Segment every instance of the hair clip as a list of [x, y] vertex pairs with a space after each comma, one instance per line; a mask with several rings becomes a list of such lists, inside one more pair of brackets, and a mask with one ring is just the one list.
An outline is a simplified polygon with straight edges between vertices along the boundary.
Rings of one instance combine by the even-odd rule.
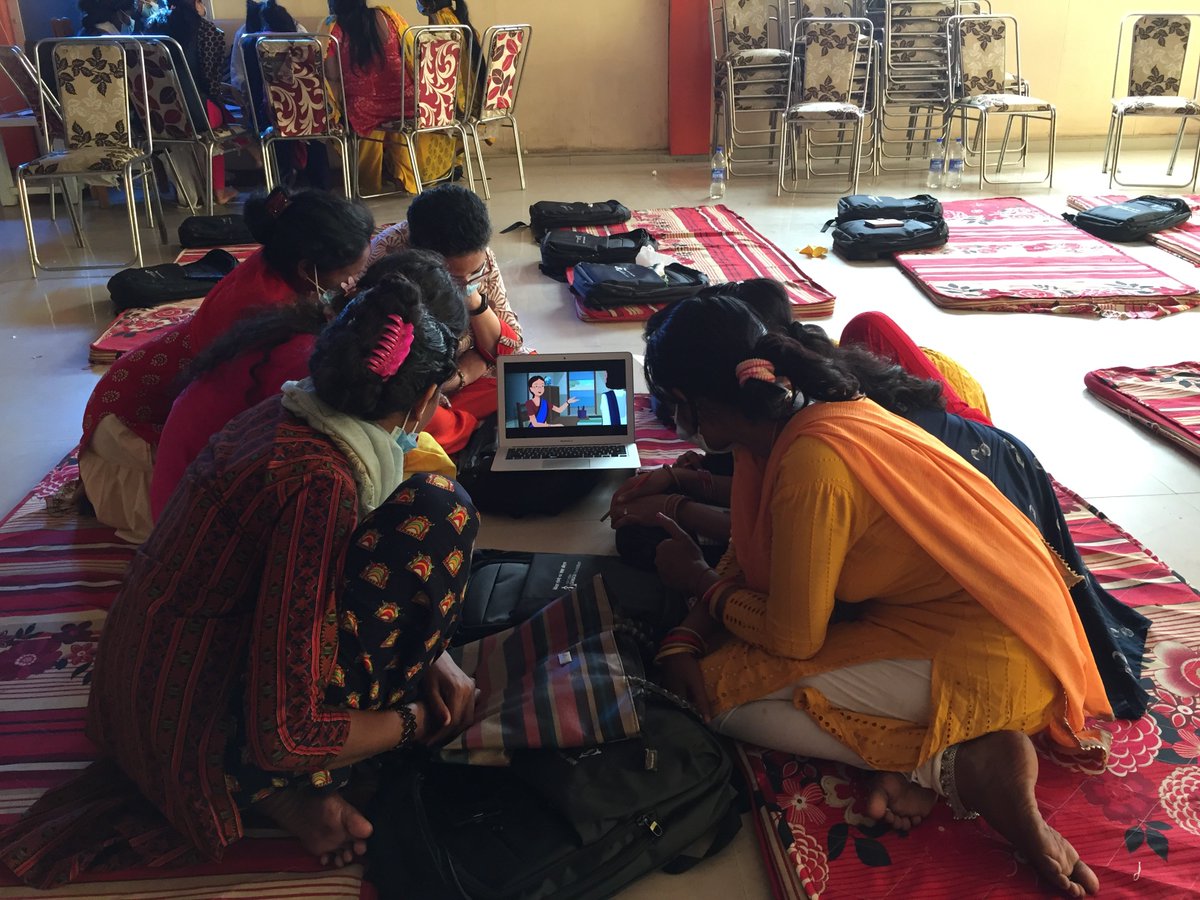
[[289, 204], [290, 200], [286, 193], [282, 190], [276, 190], [268, 199], [266, 205], [266, 211], [273, 219], [279, 217]]
[[369, 356], [366, 363], [368, 370], [382, 378], [390, 378], [396, 373], [408, 355], [414, 339], [414, 327], [406, 322], [398, 315], [392, 314], [388, 318], [376, 347]]
[[775, 366], [769, 360], [758, 358], [751, 358], [743, 361], [736, 366], [735, 373], [739, 386], [744, 385], [749, 379], [755, 379], [774, 384], [776, 380]]

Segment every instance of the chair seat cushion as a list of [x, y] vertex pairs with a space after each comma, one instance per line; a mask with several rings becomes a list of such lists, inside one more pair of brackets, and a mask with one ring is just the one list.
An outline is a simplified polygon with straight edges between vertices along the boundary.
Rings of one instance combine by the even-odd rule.
[[1016, 94], [980, 94], [961, 100], [961, 105], [993, 112], [1045, 112], [1053, 110], [1053, 106], [1050, 102], [1033, 97]]
[[218, 143], [225, 143], [249, 136], [249, 131], [245, 126], [233, 124], [225, 124], [212, 129], [213, 135]]
[[788, 121], [826, 121], [830, 120], [845, 121], [852, 121], [863, 116], [861, 108], [851, 103], [830, 101], [815, 101], [793, 105], [787, 112]]
[[48, 154], [23, 165], [20, 170], [27, 176], [56, 176], [84, 174], [94, 172], [120, 172], [129, 164], [149, 158], [140, 148], [120, 147], [87, 147]]
[[772, 65], [787, 65], [791, 60], [791, 53], [784, 50], [769, 48], [736, 51], [726, 55], [721, 61], [734, 67]]
[[1172, 115], [1187, 116], [1200, 115], [1200, 101], [1191, 98], [1174, 96], [1141, 96], [1139, 97], [1127, 97], [1113, 100], [1114, 111], [1127, 115]]

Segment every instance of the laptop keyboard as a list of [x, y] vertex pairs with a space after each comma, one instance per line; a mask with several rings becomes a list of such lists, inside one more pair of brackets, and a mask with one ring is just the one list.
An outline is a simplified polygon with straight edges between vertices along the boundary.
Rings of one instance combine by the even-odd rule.
[[589, 445], [585, 446], [553, 447], [530, 447], [508, 448], [505, 459], [514, 460], [561, 459], [603, 458], [620, 458], [628, 456], [626, 445]]

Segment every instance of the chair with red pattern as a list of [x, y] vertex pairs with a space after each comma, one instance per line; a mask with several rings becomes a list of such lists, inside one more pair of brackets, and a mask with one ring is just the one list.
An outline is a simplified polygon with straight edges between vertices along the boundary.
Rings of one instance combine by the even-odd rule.
[[467, 107], [470, 111], [466, 124], [472, 135], [484, 190], [484, 196], [490, 200], [490, 193], [479, 131], [480, 127], [493, 123], [503, 124], [512, 129], [522, 191], [526, 187], [521, 146], [515, 111], [527, 53], [531, 42], [532, 26], [528, 24], [494, 25], [483, 35], [483, 55], [484, 77], [479, 97]]

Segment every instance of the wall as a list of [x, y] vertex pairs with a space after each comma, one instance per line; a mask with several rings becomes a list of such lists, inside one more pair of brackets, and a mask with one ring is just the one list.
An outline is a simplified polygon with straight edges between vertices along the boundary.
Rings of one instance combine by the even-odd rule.
[[[523, 142], [530, 151], [666, 150], [667, 142], [667, 46], [668, 0], [471, 0], [472, 19], [480, 29], [498, 22], [530, 22], [535, 28], [519, 109]], [[1022, 70], [1035, 95], [1054, 102], [1058, 108], [1060, 137], [1103, 137], [1107, 129], [1114, 58], [1120, 21], [1127, 12], [1147, 8], [1122, 0], [993, 0], [994, 10], [1017, 16], [1022, 44]], [[1178, 124], [1173, 120], [1132, 119], [1127, 126], [1126, 134], [1173, 134]], [[327, 0], [282, 0], [295, 15], [315, 22], [328, 13]], [[212, 0], [217, 18], [243, 19], [245, 0]], [[413, 24], [423, 23], [412, 0], [392, 0], [393, 5]], [[1194, 84], [1194, 67], [1184, 81]], [[41, 5], [46, 0], [23, 0]]]
[[65, 17], [77, 26], [81, 18], [77, 0], [19, 0], [18, 6], [20, 11], [26, 41], [34, 42], [51, 36], [50, 23], [52, 18]]

